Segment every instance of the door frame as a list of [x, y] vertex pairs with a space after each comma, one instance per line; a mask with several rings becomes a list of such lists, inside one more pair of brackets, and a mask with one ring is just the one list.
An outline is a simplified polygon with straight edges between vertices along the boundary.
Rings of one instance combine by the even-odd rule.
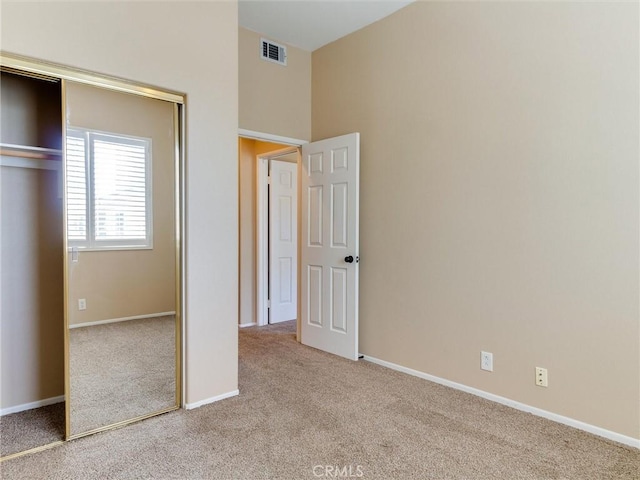
[[[259, 247], [268, 240], [263, 217], [263, 226], [257, 225], [255, 250], [256, 248], [256, 326], [268, 325], [268, 311], [266, 311], [267, 300], [266, 296], [268, 281], [268, 265], [264, 265], [268, 260], [268, 250]], [[310, 141], [262, 132], [239, 128], [238, 137], [285, 145], [288, 146], [280, 151], [286, 150], [290, 153], [296, 149], [299, 149]], [[257, 160], [256, 169], [256, 217], [263, 215], [267, 204], [265, 200], [266, 190], [266, 179], [262, 187], [259, 180], [267, 175], [261, 172], [261, 162]], [[301, 217], [300, 207], [301, 195], [300, 189], [301, 169], [301, 152], [298, 157], [298, 239], [300, 239]], [[300, 341], [300, 291], [298, 287], [297, 296], [297, 316], [296, 339]], [[298, 255], [297, 284], [300, 285], [300, 242], [298, 242]], [[256, 158], [268, 156], [271, 154], [263, 154]]]
[[[269, 272], [269, 237], [268, 233], [269, 217], [268, 189], [269, 161], [288, 154], [297, 153], [298, 157], [296, 164], [298, 168], [296, 183], [299, 183], [299, 175], [300, 154], [299, 147], [292, 146], [262, 154], [256, 157], [256, 214], [257, 219], [256, 242], [256, 320], [258, 326], [264, 326], [268, 324], [269, 313], [268, 298]], [[298, 278], [297, 283], [299, 289], [299, 270], [295, 274]], [[298, 244], [297, 253], [299, 258], [300, 251]], [[295, 202], [299, 203], [299, 193]], [[298, 212], [298, 225], [300, 217], [300, 212]], [[297, 234], [299, 239], [299, 227]], [[296, 293], [297, 299], [299, 299], [298, 293]]]

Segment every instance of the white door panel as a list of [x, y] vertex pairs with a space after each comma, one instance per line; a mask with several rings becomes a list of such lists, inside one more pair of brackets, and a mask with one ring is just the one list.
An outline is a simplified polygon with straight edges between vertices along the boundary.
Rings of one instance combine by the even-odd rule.
[[295, 319], [297, 315], [297, 219], [297, 165], [293, 163], [271, 160], [270, 166], [269, 212], [270, 220], [269, 243], [269, 297], [271, 305], [269, 311], [269, 323], [275, 323]]
[[[358, 359], [358, 323], [359, 185], [359, 134], [355, 133], [302, 145], [302, 215], [301, 336], [301, 343], [354, 360]], [[353, 262], [346, 261], [350, 256]]]

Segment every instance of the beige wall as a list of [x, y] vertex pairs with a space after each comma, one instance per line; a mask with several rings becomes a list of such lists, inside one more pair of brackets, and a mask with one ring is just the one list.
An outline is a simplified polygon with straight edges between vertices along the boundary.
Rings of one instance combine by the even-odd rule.
[[[174, 111], [173, 104], [160, 100], [120, 93], [68, 81], [66, 92], [68, 126], [151, 139], [152, 163], [151, 167], [152, 181], [153, 249], [138, 250], [79, 251], [78, 262], [69, 262], [68, 288], [69, 300], [69, 325], [175, 311], [176, 276], [175, 271], [175, 162]], [[78, 301], [81, 297], [86, 300], [87, 309], [83, 311], [78, 310]]]
[[243, 138], [239, 138], [239, 203], [240, 207], [239, 222], [240, 247], [239, 266], [240, 273], [239, 292], [239, 324], [249, 324], [257, 322], [256, 309], [256, 281], [257, 269], [256, 240], [257, 204], [256, 195], [257, 181], [256, 177], [257, 167], [256, 156], [261, 154], [286, 148], [287, 145], [266, 142]]
[[[186, 402], [191, 403], [207, 400], [237, 390], [237, 279], [238, 223], [237, 145], [238, 107], [237, 2], [2, 2], [1, 41], [3, 50], [122, 77], [187, 93], [187, 109], [186, 238], [186, 289], [185, 298], [186, 320]], [[203, 56], [203, 45], [208, 51]]]
[[[239, 127], [243, 129], [293, 138], [308, 141], [311, 136], [311, 53], [291, 46], [287, 46], [287, 67], [260, 59], [260, 40], [262, 35], [243, 28], [239, 28]], [[278, 40], [263, 37], [274, 41]]]
[[[635, 438], [640, 438], [639, 219], [638, 131], [639, 65], [638, 4], [593, 3], [421, 2], [313, 53], [313, 140], [360, 130], [361, 134], [361, 248], [360, 337], [362, 353], [496, 394]], [[534, 366], [549, 369], [549, 388], [534, 386]], [[494, 353], [494, 373], [480, 371], [480, 350]]]

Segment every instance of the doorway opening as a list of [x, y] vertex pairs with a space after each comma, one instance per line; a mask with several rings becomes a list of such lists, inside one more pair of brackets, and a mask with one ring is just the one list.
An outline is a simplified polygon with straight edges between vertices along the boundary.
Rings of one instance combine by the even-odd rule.
[[[298, 314], [299, 257], [298, 240], [300, 235], [298, 225], [300, 145], [305, 142], [299, 140], [259, 134], [246, 135], [241, 130], [239, 141], [239, 328], [261, 326], [300, 318]], [[269, 185], [270, 172], [273, 184]]]

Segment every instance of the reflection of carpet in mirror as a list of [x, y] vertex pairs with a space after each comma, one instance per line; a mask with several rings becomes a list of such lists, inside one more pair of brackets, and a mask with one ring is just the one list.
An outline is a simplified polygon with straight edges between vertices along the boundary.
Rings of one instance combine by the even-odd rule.
[[71, 431], [73, 435], [175, 406], [175, 316], [164, 316], [74, 329], [69, 329]]
[[49, 444], [64, 439], [65, 407], [64, 401], [55, 404], [11, 414], [0, 417], [0, 456], [4, 456]]

